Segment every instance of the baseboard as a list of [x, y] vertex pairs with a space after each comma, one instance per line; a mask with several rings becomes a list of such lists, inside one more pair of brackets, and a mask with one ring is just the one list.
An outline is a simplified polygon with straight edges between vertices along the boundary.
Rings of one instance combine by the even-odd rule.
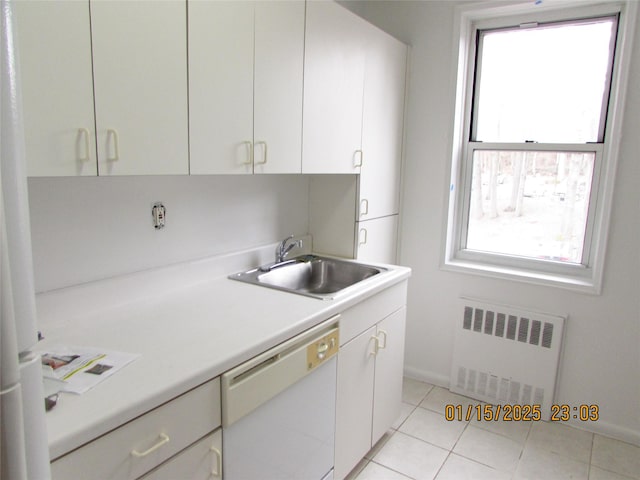
[[606, 422], [600, 420], [596, 422], [581, 422], [572, 420], [566, 423], [572, 427], [582, 430], [608, 437], [635, 445], [640, 447], [640, 432], [616, 425]]
[[411, 366], [405, 365], [404, 370], [404, 375], [410, 378], [428, 383], [445, 388], [449, 389], [450, 377], [447, 375], [441, 375], [419, 369]]
[[[569, 421], [567, 424], [578, 429], [608, 437], [635, 445], [640, 446], [640, 432], [624, 427], [599, 420], [596, 422], [589, 422]], [[411, 366], [405, 365], [403, 374], [407, 377], [449, 389], [450, 377], [447, 375], [442, 375], [427, 371]]]

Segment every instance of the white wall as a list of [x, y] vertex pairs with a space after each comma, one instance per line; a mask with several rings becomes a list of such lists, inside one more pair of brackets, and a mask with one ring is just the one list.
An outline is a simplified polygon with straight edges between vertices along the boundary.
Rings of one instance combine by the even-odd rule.
[[636, 30], [621, 152], [617, 177], [606, 262], [603, 293], [598, 296], [579, 294], [557, 289], [441, 271], [440, 266], [442, 251], [442, 231], [446, 216], [443, 206], [448, 196], [450, 152], [455, 86], [453, 74], [454, 44], [452, 31], [455, 3], [446, 1], [413, 2], [397, 1], [343, 2], [349, 8], [411, 46], [405, 157], [404, 188], [400, 262], [413, 268], [409, 291], [406, 362], [406, 373], [443, 385], [448, 385], [453, 343], [453, 323], [460, 320], [456, 301], [462, 294], [569, 316], [556, 403], [574, 405], [599, 404], [601, 420], [596, 423], [575, 425], [640, 444], [640, 257], [638, 246], [640, 235], [640, 162], [637, 155], [640, 150], [640, 31]]
[[[302, 235], [308, 232], [308, 178], [301, 175], [285, 175], [257, 176], [165, 176], [70, 178], [29, 178], [29, 190], [36, 290], [40, 292], [71, 285], [197, 258], [237, 251], [274, 242], [290, 234]], [[165, 228], [157, 231], [152, 225], [151, 208], [156, 201], [162, 201], [167, 210]]]

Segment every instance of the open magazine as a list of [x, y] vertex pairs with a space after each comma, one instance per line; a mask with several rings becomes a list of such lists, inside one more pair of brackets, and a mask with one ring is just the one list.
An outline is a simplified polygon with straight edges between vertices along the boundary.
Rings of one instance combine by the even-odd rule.
[[90, 347], [64, 346], [55, 346], [40, 352], [42, 358], [43, 376], [63, 383], [61, 391], [79, 394], [84, 393], [140, 356], [140, 354], [135, 354]]

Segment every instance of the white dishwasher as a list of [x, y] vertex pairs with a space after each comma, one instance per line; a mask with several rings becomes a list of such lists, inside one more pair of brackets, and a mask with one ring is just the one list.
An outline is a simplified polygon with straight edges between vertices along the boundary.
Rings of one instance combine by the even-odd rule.
[[233, 369], [222, 375], [223, 477], [227, 480], [333, 480], [335, 424], [336, 356], [339, 344], [338, 315], [320, 324]]

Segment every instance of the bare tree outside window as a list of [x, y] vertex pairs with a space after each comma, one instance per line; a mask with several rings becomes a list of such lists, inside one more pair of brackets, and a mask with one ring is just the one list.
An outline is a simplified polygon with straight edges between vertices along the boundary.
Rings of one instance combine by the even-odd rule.
[[[580, 263], [583, 251], [583, 242], [587, 219], [595, 154], [580, 152], [506, 151], [476, 150], [474, 156], [471, 201], [467, 241], [467, 249], [575, 263]], [[482, 191], [488, 192], [482, 197]]]

